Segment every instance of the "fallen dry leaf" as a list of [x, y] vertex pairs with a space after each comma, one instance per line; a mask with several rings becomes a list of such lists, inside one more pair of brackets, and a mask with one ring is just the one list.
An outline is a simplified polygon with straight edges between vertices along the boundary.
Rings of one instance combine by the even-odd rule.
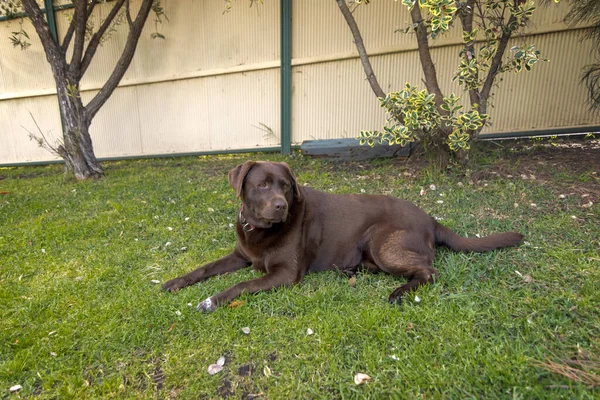
[[230, 308], [236, 308], [242, 306], [246, 303], [244, 300], [234, 300], [227, 306]]
[[530, 275], [525, 274], [527, 275], [523, 275], [522, 278], [525, 283], [530, 283], [534, 280], [533, 279]]
[[355, 287], [357, 282], [356, 277], [354, 276], [349, 279], [348, 284], [351, 287]]
[[356, 385], [360, 385], [365, 383], [370, 380], [371, 380], [371, 377], [369, 375], [362, 373], [357, 373], [354, 377], [354, 382]]

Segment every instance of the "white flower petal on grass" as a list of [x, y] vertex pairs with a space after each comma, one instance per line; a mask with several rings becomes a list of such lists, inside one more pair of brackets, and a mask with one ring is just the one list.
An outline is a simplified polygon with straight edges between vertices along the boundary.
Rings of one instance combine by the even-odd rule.
[[182, 247], [181, 246], [180, 251], [186, 251], [187, 249], [187, 247]]
[[225, 363], [225, 358], [226, 357], [222, 356], [217, 360], [216, 364], [213, 364], [209, 365], [208, 370], [209, 375], [213, 375], [221, 371], [222, 370]]
[[14, 385], [9, 388], [9, 391], [12, 393], [16, 392], [22, 389], [22, 386], [20, 385]]
[[48, 333], [48, 336], [51, 336], [57, 333], [56, 331], [52, 331]]
[[354, 382], [356, 385], [360, 385], [365, 383], [370, 380], [371, 380], [371, 377], [369, 375], [362, 373], [356, 373], [354, 377]]
[[215, 212], [215, 211], [212, 207], [208, 207], [207, 211], [208, 210], [210, 212]]
[[183, 314], [178, 310], [176, 310], [175, 313], [177, 316], [181, 316]]
[[185, 217], [184, 221], [185, 219], [185, 221], [189, 221], [190, 218], [189, 217]]
[[432, 184], [430, 186], [430, 190], [435, 191], [436, 189], [436, 185]]
[[167, 227], [167, 230], [171, 231], [174, 229], [171, 227]]
[[423, 189], [421, 189], [419, 195], [420, 196], [424, 196], [426, 193], [427, 192]]
[[172, 244], [170, 241], [165, 243], [165, 247], [167, 247], [171, 245]]
[[234, 224], [230, 223], [229, 222], [229, 226], [228, 224], [229, 228], [233, 228], [234, 226]]
[[421, 298], [417, 296], [415, 296], [414, 301], [417, 303], [421, 302]]
[[311, 336], [309, 335], [313, 335], [314, 332], [313, 331], [311, 328], [308, 328], [306, 332], [306, 335]]
[[442, 204], [445, 202], [442, 200], [438, 200], [437, 202], [438, 204]]
[[41, 251], [44, 255], [46, 252], [47, 251], [43, 248], [42, 247]]
[[390, 359], [391, 357], [392, 359], [397, 361], [398, 359], [399, 358], [395, 355], [390, 355]]
[[158, 280], [154, 279], [150, 281], [155, 284], [159, 284], [161, 282]]
[[210, 364], [208, 368], [208, 373], [211, 375], [213, 375], [219, 372], [223, 369], [223, 366], [219, 366], [218, 364]]
[[57, 355], [58, 354], [54, 352], [50, 352], [50, 354], [52, 357], [56, 357]]
[[247, 335], [250, 333], [250, 328], [248, 327], [244, 327], [240, 329], [242, 330], [242, 332]]
[[194, 305], [191, 303], [187, 303], [187, 306], [191, 307]]
[[270, 377], [272, 374], [272, 372], [270, 368], [266, 365], [265, 365], [263, 369], [263, 373], [266, 377]]
[[561, 193], [558, 197], [561, 199], [565, 199], [566, 197], [566, 195], [562, 194]]
[[532, 203], [529, 205], [533, 208], [537, 208], [537, 204], [536, 203]]

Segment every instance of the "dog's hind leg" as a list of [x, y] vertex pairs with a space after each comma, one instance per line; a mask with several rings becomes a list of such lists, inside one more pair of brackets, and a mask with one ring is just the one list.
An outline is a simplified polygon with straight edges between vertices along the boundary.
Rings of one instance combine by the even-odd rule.
[[420, 241], [413, 235], [404, 231], [393, 231], [379, 236], [374, 245], [372, 254], [375, 262], [382, 270], [396, 276], [408, 278], [408, 282], [394, 290], [390, 295], [388, 301], [393, 304], [401, 300], [406, 293], [417, 287], [434, 281], [437, 274], [437, 270], [431, 267], [433, 259], [433, 245], [429, 245], [428, 240]]

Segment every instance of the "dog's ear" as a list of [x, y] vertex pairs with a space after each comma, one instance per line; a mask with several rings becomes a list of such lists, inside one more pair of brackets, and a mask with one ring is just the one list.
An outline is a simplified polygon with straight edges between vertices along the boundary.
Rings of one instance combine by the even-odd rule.
[[280, 163], [284, 168], [287, 172], [290, 178], [292, 187], [293, 187], [294, 192], [294, 196], [296, 200], [296, 201], [301, 202], [303, 201], [303, 196], [300, 188], [298, 184], [297, 183], [296, 179], [291, 170], [288, 164], [284, 162], [280, 162]]
[[242, 193], [243, 184], [247, 174], [250, 170], [257, 162], [251, 161], [246, 161], [246, 162], [237, 166], [228, 172], [228, 177], [229, 183], [231, 187], [235, 189], [237, 198], [241, 197]]

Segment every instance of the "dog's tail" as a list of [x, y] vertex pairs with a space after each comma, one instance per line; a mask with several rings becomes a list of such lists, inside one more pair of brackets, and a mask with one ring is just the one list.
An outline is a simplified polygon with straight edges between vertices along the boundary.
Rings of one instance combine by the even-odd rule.
[[448, 228], [440, 224], [436, 220], [435, 231], [435, 238], [436, 244], [444, 245], [455, 251], [476, 252], [483, 252], [505, 247], [512, 246], [518, 244], [523, 240], [524, 236], [517, 232], [509, 232], [494, 234], [489, 236], [478, 238], [468, 238], [460, 236]]

